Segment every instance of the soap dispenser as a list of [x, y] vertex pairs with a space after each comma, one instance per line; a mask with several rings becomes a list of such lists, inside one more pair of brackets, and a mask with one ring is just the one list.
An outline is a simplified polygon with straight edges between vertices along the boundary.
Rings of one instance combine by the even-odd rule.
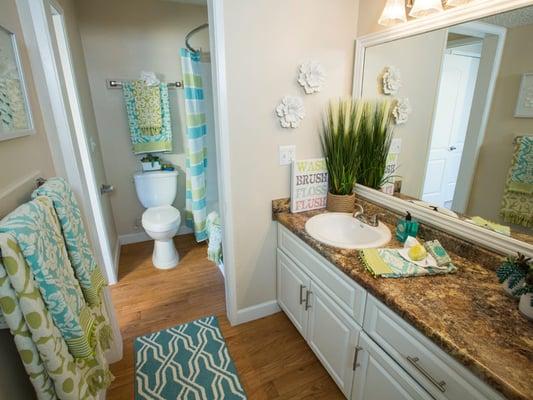
[[418, 235], [419, 223], [415, 220], [414, 220], [409, 212], [406, 212], [405, 218], [399, 220], [397, 224], [396, 233], [396, 239], [402, 243], [410, 236], [414, 238]]

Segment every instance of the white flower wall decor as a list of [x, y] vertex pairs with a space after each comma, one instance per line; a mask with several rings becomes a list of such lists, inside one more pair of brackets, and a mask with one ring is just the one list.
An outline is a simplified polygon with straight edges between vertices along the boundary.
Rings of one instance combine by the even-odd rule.
[[393, 95], [397, 94], [402, 85], [401, 79], [401, 75], [400, 71], [397, 67], [393, 66], [389, 66], [384, 69], [382, 76], [383, 88], [383, 93], [387, 95]]
[[396, 99], [396, 101], [392, 112], [393, 114], [396, 125], [405, 124], [408, 120], [409, 115], [412, 111], [410, 102], [408, 98], [399, 98], [401, 99]]
[[299, 68], [298, 82], [304, 89], [306, 94], [311, 94], [316, 92], [320, 92], [321, 88], [325, 81], [326, 77], [325, 71], [321, 64], [315, 61], [309, 61], [300, 65]]
[[283, 128], [298, 128], [305, 115], [305, 111], [303, 101], [301, 97], [295, 96], [285, 96], [276, 108], [276, 113], [279, 118], [280, 123]]

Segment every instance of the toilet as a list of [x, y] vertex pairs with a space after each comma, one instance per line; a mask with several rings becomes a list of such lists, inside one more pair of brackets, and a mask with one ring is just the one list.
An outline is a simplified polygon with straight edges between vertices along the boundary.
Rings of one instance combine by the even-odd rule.
[[179, 261], [179, 257], [173, 241], [173, 238], [177, 232], [181, 221], [180, 212], [171, 205], [175, 199], [177, 192], [177, 180], [178, 172], [174, 171], [153, 171], [149, 172], [141, 172], [134, 174], [134, 182], [138, 198], [141, 203], [146, 209], [142, 216], [142, 225], [147, 234], [154, 240], [154, 249], [152, 259], [155, 267], [161, 269], [170, 269], [176, 267]]

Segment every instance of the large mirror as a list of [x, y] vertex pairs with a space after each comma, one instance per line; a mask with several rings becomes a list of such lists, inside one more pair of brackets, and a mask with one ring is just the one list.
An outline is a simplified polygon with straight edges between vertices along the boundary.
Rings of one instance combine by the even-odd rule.
[[383, 188], [385, 192], [447, 215], [455, 217], [531, 244], [533, 238], [533, 6], [458, 25], [395, 40], [387, 41], [365, 48], [363, 69], [358, 86], [362, 97], [373, 98], [385, 96], [396, 99], [403, 107], [399, 110], [390, 157], [395, 176], [393, 184]]

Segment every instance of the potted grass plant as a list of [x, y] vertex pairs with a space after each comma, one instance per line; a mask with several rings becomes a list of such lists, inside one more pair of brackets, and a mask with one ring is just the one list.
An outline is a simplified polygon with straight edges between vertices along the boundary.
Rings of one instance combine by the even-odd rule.
[[505, 291], [509, 295], [517, 297], [516, 290], [522, 286], [531, 267], [531, 258], [527, 258], [522, 254], [518, 253], [517, 257], [508, 257], [500, 266], [497, 270], [496, 273], [500, 283]]
[[327, 207], [328, 211], [341, 212], [354, 212], [355, 196], [353, 192], [356, 180], [358, 161], [356, 154], [357, 142], [357, 129], [359, 122], [361, 107], [360, 103], [351, 99], [330, 102], [323, 120], [321, 136], [320, 136], [323, 154], [325, 158], [328, 172], [328, 184]]
[[358, 164], [356, 179], [359, 184], [378, 190], [393, 177], [393, 171], [386, 175], [386, 166], [392, 138], [393, 131], [392, 126], [393, 117], [392, 110], [392, 102], [385, 100], [383, 101], [365, 102], [362, 107], [362, 111], [357, 133], [356, 152]]
[[514, 295], [520, 297], [519, 306], [519, 311], [529, 319], [533, 320], [533, 266], [530, 266], [529, 270], [524, 279], [522, 286], [521, 286], [513, 292]]

